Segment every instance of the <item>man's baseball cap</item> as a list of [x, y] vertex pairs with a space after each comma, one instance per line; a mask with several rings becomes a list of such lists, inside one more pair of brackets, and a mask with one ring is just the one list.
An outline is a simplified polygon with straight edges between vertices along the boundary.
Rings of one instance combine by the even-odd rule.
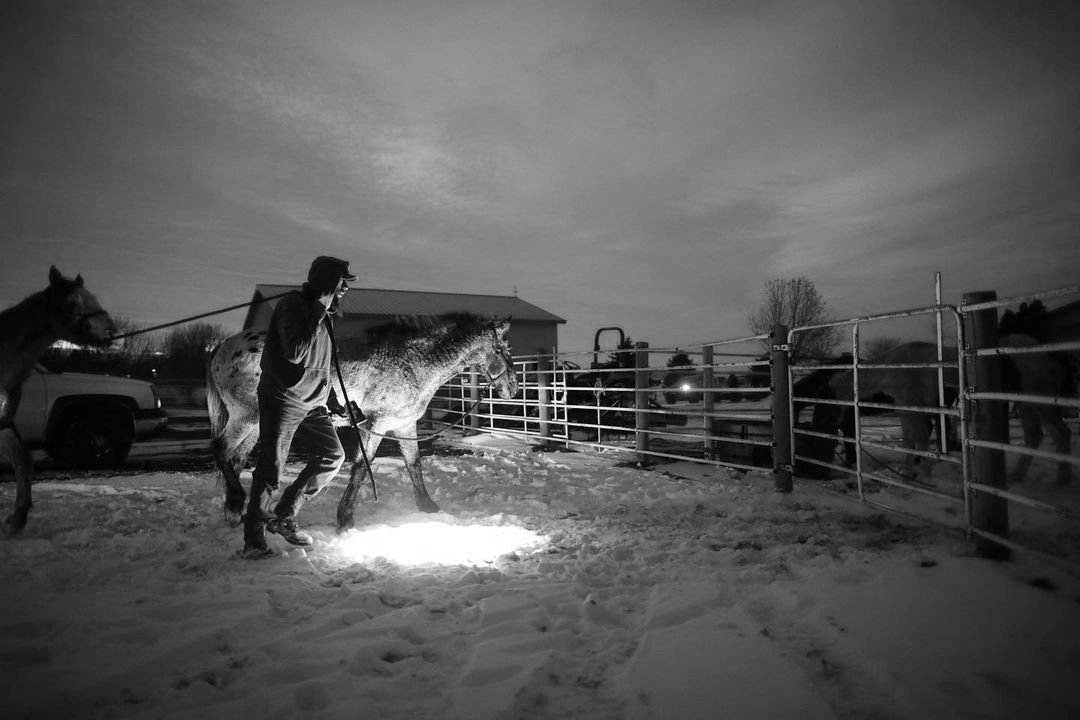
[[355, 281], [359, 278], [351, 273], [348, 261], [329, 256], [318, 256], [312, 263], [308, 275], [308, 281], [312, 286], [320, 288], [331, 288], [335, 286], [340, 278], [350, 282]]

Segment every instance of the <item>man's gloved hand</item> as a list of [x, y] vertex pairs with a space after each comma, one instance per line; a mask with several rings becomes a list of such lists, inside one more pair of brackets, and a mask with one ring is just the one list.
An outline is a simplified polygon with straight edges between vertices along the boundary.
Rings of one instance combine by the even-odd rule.
[[336, 393], [336, 389], [332, 388], [329, 394], [327, 402], [327, 408], [331, 415], [348, 418], [347, 408], [338, 400]]
[[[346, 419], [350, 418], [348, 410], [338, 399], [336, 393], [336, 389], [332, 389], [328, 398], [327, 405], [327, 409], [332, 415]], [[365, 416], [355, 401], [350, 401], [350, 405], [352, 409], [352, 417], [356, 419], [357, 423], [362, 422]]]

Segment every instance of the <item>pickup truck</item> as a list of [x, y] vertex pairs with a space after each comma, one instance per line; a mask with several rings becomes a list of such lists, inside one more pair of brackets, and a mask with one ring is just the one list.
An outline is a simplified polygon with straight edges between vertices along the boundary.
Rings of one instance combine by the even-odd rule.
[[51, 458], [80, 469], [96, 469], [116, 466], [125, 460], [135, 440], [147, 438], [165, 428], [167, 418], [153, 384], [142, 380], [108, 375], [74, 372], [54, 373], [37, 364], [23, 385], [21, 399], [14, 423], [27, 447], [42, 447]]

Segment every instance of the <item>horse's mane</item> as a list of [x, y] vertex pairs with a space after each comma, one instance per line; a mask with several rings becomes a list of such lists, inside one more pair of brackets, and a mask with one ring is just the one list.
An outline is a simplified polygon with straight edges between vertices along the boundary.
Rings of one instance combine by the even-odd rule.
[[490, 326], [491, 318], [468, 312], [460, 311], [434, 315], [400, 315], [388, 322], [368, 328], [364, 333], [366, 341], [375, 343], [384, 341], [407, 339], [431, 334], [432, 331], [455, 330], [470, 332], [484, 329]]
[[49, 297], [63, 297], [80, 286], [77, 281], [63, 276], [58, 276], [57, 280], [45, 288], [30, 294], [17, 303], [0, 310], [0, 326], [5, 336], [11, 333], [9, 324], [21, 325], [25, 323], [32, 317], [36, 324], [43, 307], [48, 307]]
[[18, 302], [0, 310], [0, 314], [8, 313], [13, 310], [37, 303], [51, 295], [63, 297], [82, 286], [79, 281], [61, 275], [57, 275], [56, 280], [52, 282], [45, 288], [31, 293]]
[[492, 329], [493, 317], [467, 312], [449, 312], [431, 316], [407, 315], [396, 316], [393, 320], [367, 329], [360, 335], [344, 340], [348, 345], [352, 358], [364, 358], [379, 352], [399, 352], [424, 344], [424, 353], [434, 360], [459, 354], [464, 343], [472, 342], [479, 334]]

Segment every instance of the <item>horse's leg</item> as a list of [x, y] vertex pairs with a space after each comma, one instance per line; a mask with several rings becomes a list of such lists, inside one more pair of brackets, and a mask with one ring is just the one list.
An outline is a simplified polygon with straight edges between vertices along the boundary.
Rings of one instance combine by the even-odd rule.
[[32, 505], [31, 492], [31, 484], [33, 472], [33, 463], [31, 454], [23, 444], [14, 426], [7, 426], [0, 430], [0, 455], [6, 456], [14, 469], [16, 480], [16, 498], [14, 512], [6, 520], [6, 532], [13, 536], [25, 527], [28, 513]]
[[226, 521], [234, 527], [240, 523], [246, 499], [246, 493], [239, 476], [247, 457], [258, 438], [258, 422], [243, 422], [235, 418], [230, 417], [220, 437], [212, 439], [212, 450], [215, 463], [221, 473], [225, 488], [225, 495], [223, 511]]
[[858, 449], [854, 441], [855, 435], [855, 416], [853, 408], [844, 408], [841, 413], [840, 426], [841, 435], [852, 439], [851, 441], [843, 443], [844, 447], [845, 464], [849, 467], [856, 467], [858, 458], [857, 453]]
[[224, 507], [225, 518], [231, 525], [236, 526], [241, 522], [245, 503], [246, 495], [240, 476], [246, 461], [259, 437], [257, 425], [251, 425], [244, 436], [227, 453], [227, 469], [222, 467], [222, 474], [225, 480], [226, 492]]
[[[950, 452], [956, 452], [960, 447], [960, 441], [957, 432], [957, 424], [951, 416], [946, 416], [944, 424], [944, 447]], [[940, 449], [942, 445], [941, 415], [935, 415], [933, 418], [933, 427], [937, 433], [938, 443], [936, 447]]]
[[354, 527], [354, 520], [355, 508], [358, 498], [360, 485], [366, 477], [369, 468], [364, 465], [364, 449], [369, 462], [373, 462], [378, 448], [382, 439], [381, 434], [370, 435], [365, 428], [361, 428], [361, 439], [362, 445], [358, 445], [351, 459], [351, 465], [350, 476], [337, 507], [337, 532], [342, 533]]
[[[1017, 403], [1017, 409], [1023, 433], [1024, 445], [1031, 449], [1037, 448], [1042, 440], [1043, 434], [1038, 412], [1035, 406], [1024, 403]], [[1023, 481], [1033, 460], [1032, 456], [1025, 454], [1021, 454], [1010, 478], [1010, 483], [1018, 484]]]
[[[915, 450], [927, 451], [931, 451], [930, 439], [933, 428], [933, 420], [931, 416], [922, 414], [918, 414], [915, 420], [913, 442]], [[916, 462], [920, 464], [928, 481], [931, 477], [935, 461], [928, 458], [915, 457]]]
[[[1071, 451], [1071, 433], [1065, 422], [1060, 408], [1049, 406], [1040, 406], [1039, 413], [1042, 421], [1054, 441], [1056, 453], [1064, 455], [1069, 455]], [[1057, 481], [1058, 485], [1067, 485], [1071, 483], [1071, 464], [1063, 461], [1058, 464]]]
[[415, 438], [399, 438], [398, 440], [405, 465], [414, 489], [414, 498], [417, 509], [426, 513], [434, 513], [439, 512], [440, 508], [430, 497], [423, 480], [418, 443]]
[[[901, 447], [911, 450], [928, 450], [931, 422], [929, 418], [919, 413], [905, 412], [898, 412], [902, 434]], [[921, 468], [925, 469], [925, 474], [928, 479], [931, 473], [931, 468], [928, 462], [923, 463], [920, 456], [905, 453], [905, 474], [911, 479], [917, 478]], [[921, 467], [916, 468], [917, 463]]]

